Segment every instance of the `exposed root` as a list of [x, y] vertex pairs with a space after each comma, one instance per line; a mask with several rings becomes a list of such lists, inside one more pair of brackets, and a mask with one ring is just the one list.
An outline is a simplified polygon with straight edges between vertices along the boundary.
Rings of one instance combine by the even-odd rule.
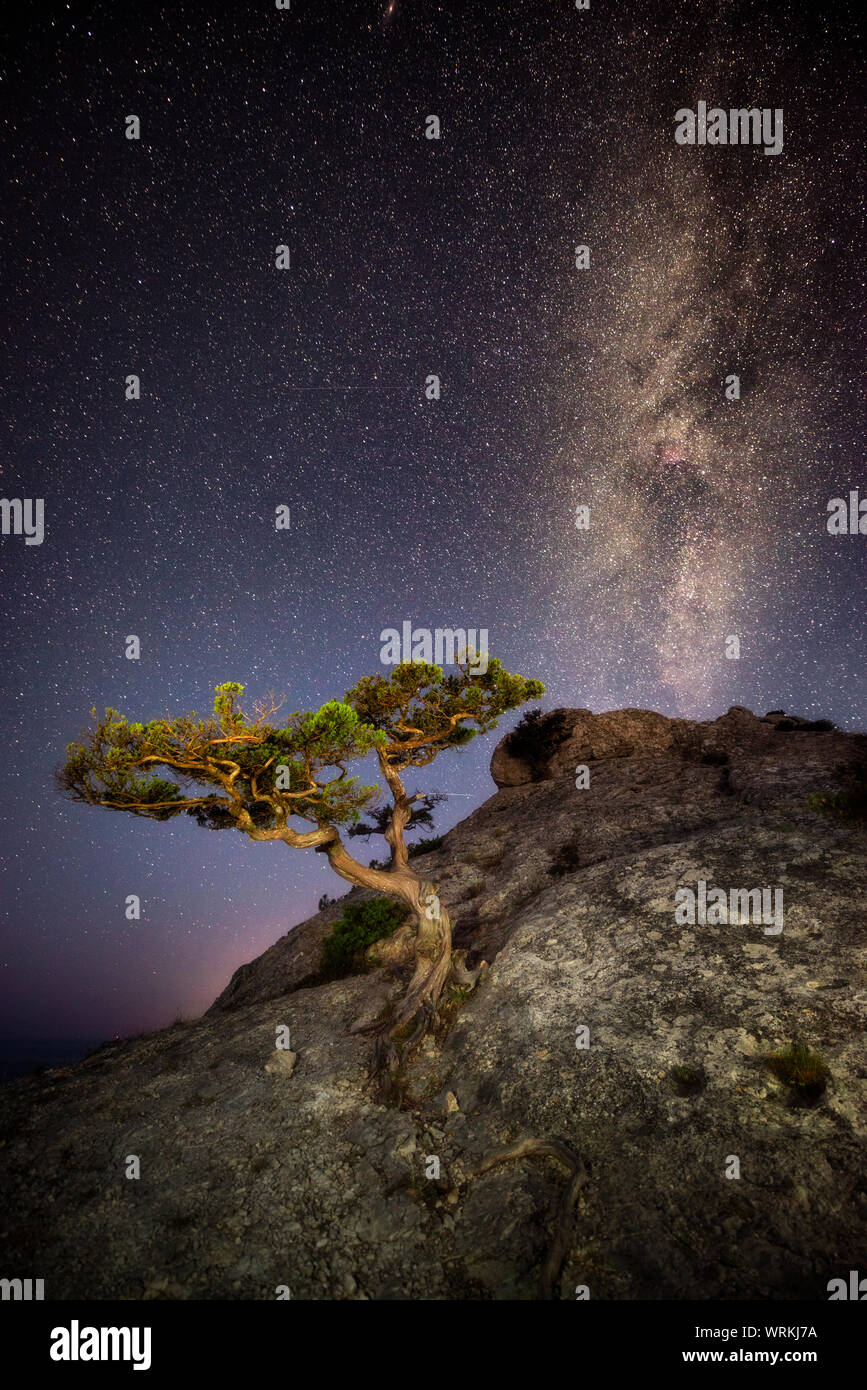
[[440, 902], [436, 886], [431, 880], [418, 881], [413, 898], [416, 921], [415, 943], [416, 955], [414, 972], [405, 994], [387, 1018], [382, 1018], [357, 1030], [374, 1035], [375, 1044], [370, 1076], [382, 1099], [390, 1103], [400, 1099], [399, 1071], [427, 1034], [442, 1038], [448, 1024], [448, 1017], [440, 1012], [440, 1000], [446, 985], [453, 985], [456, 991], [467, 992], [474, 988], [487, 968], [483, 961], [476, 970], [466, 969], [466, 951], [452, 949], [452, 926], [449, 914]]
[[468, 969], [465, 964], [466, 951], [461, 949], [452, 952], [450, 981], [460, 988], [468, 988], [473, 989], [480, 980], [481, 976], [488, 970], [488, 963], [483, 960], [475, 970]]
[[465, 951], [451, 952], [450, 935], [444, 937], [441, 952], [432, 962], [423, 958], [419, 960], [406, 993], [389, 1019], [370, 1024], [359, 1030], [376, 1036], [370, 1076], [383, 1101], [393, 1102], [401, 1097], [397, 1079], [399, 1070], [427, 1035], [442, 1036], [447, 1025], [439, 1011], [440, 1000], [444, 990], [450, 984], [464, 992], [474, 988], [487, 969], [485, 961], [476, 970], [468, 970], [465, 965]]
[[553, 1239], [541, 1271], [538, 1296], [541, 1301], [554, 1298], [554, 1290], [572, 1241], [575, 1208], [582, 1189], [589, 1179], [589, 1172], [580, 1156], [562, 1141], [551, 1138], [527, 1138], [488, 1157], [470, 1175], [468, 1181], [480, 1176], [499, 1164], [528, 1157], [553, 1157], [565, 1166], [570, 1174], [570, 1180], [560, 1201]]

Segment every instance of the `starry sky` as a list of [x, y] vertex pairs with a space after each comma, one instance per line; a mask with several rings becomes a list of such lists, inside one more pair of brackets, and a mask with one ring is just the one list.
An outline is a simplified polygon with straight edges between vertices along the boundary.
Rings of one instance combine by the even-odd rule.
[[[97, 704], [140, 718], [207, 708], [218, 680], [286, 694], [288, 710], [316, 707], [381, 668], [379, 632], [390, 625], [483, 627], [505, 666], [546, 682], [545, 708], [640, 706], [705, 719], [739, 703], [864, 726], [864, 537], [827, 534], [827, 501], [867, 485], [863, 448], [863, 89], [854, 6], [700, 1], [466, 4], [464, 0], [293, 0], [285, 12], [268, 3], [70, 3], [20, 7], [3, 32], [6, 366], [2, 497], [45, 499], [45, 542], [1, 541], [5, 755], [0, 765], [3, 1033], [43, 1037], [128, 1035], [205, 1009], [233, 972], [314, 909], [320, 894], [344, 892], [322, 856], [200, 829], [184, 817], [162, 825], [61, 801], [51, 774]], [[675, 144], [675, 111], [699, 103], [784, 109], [784, 150]], [[489, 796], [492, 735], [420, 775], [417, 788], [450, 793], [436, 823], [444, 831]], [[125, 921], [124, 899], [141, 895], [142, 920]], [[141, 660], [124, 658], [127, 635], [141, 638]], [[128, 374], [140, 375], [141, 400], [126, 400]], [[725, 399], [728, 374], [740, 376], [741, 400]], [[127, 115], [140, 117], [141, 139], [125, 138]], [[276, 507], [289, 506], [289, 530], [275, 530]], [[441, 377], [441, 399], [425, 398], [430, 374]], [[579, 505], [590, 506], [590, 530], [575, 527]], [[589, 246], [589, 268], [575, 267], [576, 245]], [[289, 247], [289, 269], [275, 267], [277, 246]]]

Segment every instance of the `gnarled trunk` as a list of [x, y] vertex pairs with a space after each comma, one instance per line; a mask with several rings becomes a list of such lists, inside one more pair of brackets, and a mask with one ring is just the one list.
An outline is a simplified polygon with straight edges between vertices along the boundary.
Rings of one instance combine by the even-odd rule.
[[402, 1061], [408, 1058], [427, 1033], [436, 1033], [441, 1020], [438, 1009], [440, 999], [447, 984], [462, 989], [472, 989], [486, 965], [469, 972], [464, 963], [465, 952], [452, 950], [452, 924], [448, 913], [439, 902], [435, 884], [425, 880], [421, 884], [421, 909], [417, 916], [415, 969], [407, 990], [394, 1014], [386, 1021], [370, 1028], [377, 1035], [372, 1074], [379, 1080], [381, 1093], [385, 1099], [393, 1099], [397, 1091], [397, 1073]]
[[416, 917], [416, 961], [413, 975], [403, 998], [391, 1018], [385, 1023], [378, 1026], [373, 1070], [377, 1074], [393, 1077], [402, 1056], [407, 1056], [436, 1025], [438, 1004], [452, 967], [452, 932], [449, 914], [440, 904], [435, 885], [429, 881], [419, 881], [419, 901], [413, 909]]
[[393, 851], [389, 870], [372, 869], [353, 860], [337, 834], [325, 845], [332, 869], [347, 881], [397, 899], [408, 906], [415, 920], [416, 959], [413, 974], [403, 998], [391, 1016], [363, 1030], [376, 1036], [372, 1072], [385, 1098], [394, 1098], [396, 1074], [402, 1059], [406, 1059], [428, 1033], [436, 1032], [439, 1019], [438, 1006], [445, 986], [450, 980], [463, 990], [474, 985], [483, 966], [471, 973], [464, 965], [465, 951], [452, 952], [452, 921], [439, 900], [436, 883], [421, 879], [411, 870], [402, 832], [411, 815], [411, 803], [396, 772], [388, 768], [386, 775], [396, 803], [386, 838]]

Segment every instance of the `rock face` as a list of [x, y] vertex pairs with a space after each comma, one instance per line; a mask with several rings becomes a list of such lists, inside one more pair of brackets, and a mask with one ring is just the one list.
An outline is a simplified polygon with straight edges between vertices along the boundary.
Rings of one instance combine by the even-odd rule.
[[564, 775], [577, 763], [614, 757], [645, 756], [664, 752], [675, 746], [679, 735], [683, 738], [692, 726], [683, 721], [671, 719], [651, 711], [631, 709], [595, 715], [589, 710], [557, 709], [544, 717], [540, 725], [540, 735], [550, 731], [551, 752], [546, 756], [543, 751], [529, 749], [522, 755], [514, 750], [518, 739], [500, 741], [490, 765], [492, 776], [498, 787], [513, 786]]
[[[471, 1177], [486, 1155], [528, 1137], [557, 1137], [590, 1168], [555, 1296], [571, 1299], [580, 1284], [595, 1298], [827, 1298], [827, 1282], [863, 1265], [866, 1225], [867, 1060], [864, 1051], [867, 842], [864, 821], [836, 822], [810, 809], [809, 796], [834, 784], [837, 767], [867, 757], [867, 740], [777, 713], [759, 718], [739, 707], [708, 723], [673, 720], [649, 711], [556, 711], [531, 738], [501, 741], [491, 763], [498, 791], [415, 867], [438, 885], [470, 964], [484, 958], [491, 968], [455, 1016], [442, 1047], [429, 1042], [407, 1069], [405, 1109], [376, 1105], [365, 1084], [370, 1042], [357, 1030], [403, 988], [404, 953], [384, 951], [367, 974], [327, 983], [309, 983], [339, 904], [302, 924], [238, 973], [202, 1020], [103, 1048], [83, 1063], [0, 1088], [4, 1273], [47, 1275], [46, 1298], [271, 1298], [282, 1284], [298, 1299], [533, 1299], [566, 1177], [552, 1158], [521, 1161]], [[712, 889], [782, 891], [783, 929], [735, 913], [729, 922], [678, 921], [676, 893]], [[831, 1076], [820, 1095], [787, 1087], [765, 1058], [796, 1040], [824, 1058]], [[274, 1075], [266, 1066], [284, 1024], [299, 1063]], [[132, 1153], [141, 1159], [141, 1179], [124, 1177]], [[589, 787], [576, 788], [577, 766], [589, 768]]]

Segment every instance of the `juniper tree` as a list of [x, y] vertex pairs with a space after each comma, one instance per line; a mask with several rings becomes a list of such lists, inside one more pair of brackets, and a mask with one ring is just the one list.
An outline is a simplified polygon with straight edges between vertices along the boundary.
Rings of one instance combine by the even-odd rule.
[[[448, 980], [470, 988], [478, 975], [466, 969], [465, 952], [452, 950], [452, 922], [438, 899], [437, 886], [411, 870], [405, 836], [416, 806], [425, 807], [425, 793], [405, 791], [403, 773], [432, 764], [438, 756], [494, 729], [501, 715], [544, 693], [541, 682], [508, 673], [497, 659], [489, 659], [484, 675], [470, 670], [474, 653], [467, 653], [451, 675], [434, 665], [414, 661], [396, 666], [389, 676], [365, 677], [340, 700], [278, 720], [280, 704], [271, 699], [246, 712], [239, 701], [245, 687], [231, 681], [217, 686], [211, 715], [200, 718], [196, 713], [135, 724], [110, 707], [100, 719], [93, 709], [94, 729], [70, 746], [57, 778], [63, 793], [74, 800], [162, 822], [186, 813], [210, 829], [236, 829], [254, 840], [282, 842], [294, 849], [318, 849], [327, 854], [332, 869], [344, 880], [395, 899], [410, 908], [416, 960], [405, 994], [388, 1021], [376, 1026], [375, 1072], [388, 1074], [436, 1023], [439, 999]], [[356, 827], [366, 811], [383, 827], [391, 858], [383, 869], [363, 865], [350, 855], [339, 832]], [[384, 783], [365, 784], [347, 768], [372, 753]]]

